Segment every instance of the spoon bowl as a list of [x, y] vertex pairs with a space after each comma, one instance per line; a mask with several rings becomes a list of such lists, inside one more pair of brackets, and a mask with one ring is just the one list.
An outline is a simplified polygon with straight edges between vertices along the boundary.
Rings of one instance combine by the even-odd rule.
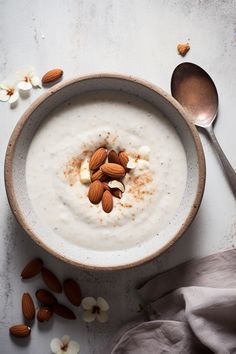
[[190, 114], [192, 120], [194, 124], [201, 127], [205, 127], [211, 125], [216, 118], [218, 111], [218, 95], [217, 90], [214, 83], [209, 75], [201, 68], [195, 64], [185, 62], [177, 66], [173, 73], [171, 83], [171, 90], [173, 97], [175, 97], [179, 103], [187, 109]]

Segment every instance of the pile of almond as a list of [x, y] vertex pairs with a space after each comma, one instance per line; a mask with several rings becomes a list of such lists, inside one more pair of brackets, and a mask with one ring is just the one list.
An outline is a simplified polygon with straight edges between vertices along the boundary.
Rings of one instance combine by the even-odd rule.
[[[72, 320], [76, 319], [74, 312], [66, 306], [59, 303], [56, 297], [51, 293], [62, 293], [63, 289], [68, 300], [75, 306], [79, 306], [82, 300], [80, 287], [77, 282], [72, 279], [66, 279], [62, 285], [56, 276], [48, 269], [43, 264], [43, 260], [36, 258], [26, 265], [21, 273], [21, 277], [23, 280], [32, 278], [40, 273], [45, 284], [51, 291], [44, 289], [38, 289], [35, 294], [39, 304], [37, 311], [37, 321], [42, 322], [49, 321], [53, 314], [60, 316], [66, 319]], [[22, 312], [26, 323], [22, 323], [11, 326], [9, 330], [11, 335], [22, 338], [30, 336], [31, 328], [30, 326], [36, 315], [36, 308], [30, 293], [24, 293], [22, 296]]]
[[113, 150], [108, 151], [105, 147], [99, 147], [92, 155], [90, 161], [84, 160], [81, 165], [80, 176], [81, 183], [90, 183], [89, 187], [88, 196], [89, 199], [92, 204], [99, 204], [101, 201], [104, 212], [109, 213], [113, 210], [113, 197], [121, 198], [125, 190], [125, 187], [122, 181], [129, 169], [129, 157], [125, 151], [121, 151], [118, 153]]

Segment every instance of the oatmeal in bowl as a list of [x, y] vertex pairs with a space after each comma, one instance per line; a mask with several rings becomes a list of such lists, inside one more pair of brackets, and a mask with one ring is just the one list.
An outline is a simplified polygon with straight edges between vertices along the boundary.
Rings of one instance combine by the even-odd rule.
[[[21, 190], [15, 194], [8, 193], [10, 204], [17, 202], [18, 219], [36, 241], [52, 253], [65, 260], [81, 266], [98, 269], [116, 269], [140, 264], [163, 252], [181, 235], [191, 222], [199, 206], [204, 187], [204, 160], [200, 142], [194, 127], [185, 120], [184, 113], [174, 99], [167, 96], [160, 90], [149, 86], [145, 83], [112, 75], [107, 77], [94, 77], [76, 80], [71, 83], [57, 85], [55, 92], [44, 98], [32, 112], [26, 112], [25, 121], [20, 134], [15, 143], [22, 139], [25, 156], [19, 172], [22, 179]], [[33, 127], [29, 125], [35, 115], [41, 115], [40, 109], [44, 108], [44, 118]], [[6, 166], [14, 161], [11, 151], [7, 151]], [[15, 177], [11, 169], [11, 178], [7, 180], [12, 184]], [[28, 192], [25, 198], [22, 194], [23, 189]]]

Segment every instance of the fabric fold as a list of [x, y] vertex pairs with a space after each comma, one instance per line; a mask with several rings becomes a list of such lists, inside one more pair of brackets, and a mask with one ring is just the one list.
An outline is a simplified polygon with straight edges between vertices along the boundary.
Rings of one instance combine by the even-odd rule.
[[112, 354], [118, 354], [174, 353], [193, 354], [210, 353], [227, 354], [236, 353], [236, 250], [232, 249], [202, 258], [187, 262], [156, 276], [137, 290], [142, 297], [149, 317], [149, 321], [144, 321], [128, 330], [121, 336], [112, 350]]

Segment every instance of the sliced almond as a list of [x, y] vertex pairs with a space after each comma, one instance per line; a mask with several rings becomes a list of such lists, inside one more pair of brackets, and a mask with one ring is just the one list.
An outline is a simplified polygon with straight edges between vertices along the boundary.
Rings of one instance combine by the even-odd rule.
[[100, 168], [104, 174], [110, 177], [115, 178], [120, 178], [124, 177], [126, 172], [124, 167], [121, 165], [113, 163], [104, 163]]
[[121, 199], [122, 197], [122, 192], [118, 189], [111, 189], [111, 194], [115, 197]]
[[102, 199], [102, 205], [103, 209], [106, 213], [110, 213], [112, 211], [113, 207], [113, 200], [111, 192], [110, 193], [107, 189], [103, 194]]
[[115, 163], [120, 164], [120, 160], [118, 154], [113, 150], [111, 150], [108, 154], [108, 162], [111, 163]]
[[95, 170], [96, 170], [105, 162], [107, 155], [107, 150], [104, 148], [98, 148], [93, 154], [90, 160], [89, 164], [89, 168], [94, 171]]
[[103, 194], [104, 190], [104, 187], [102, 183], [98, 180], [97, 180], [93, 182], [92, 182], [89, 188], [88, 197], [91, 203], [94, 204], [98, 204], [102, 199]]
[[129, 161], [129, 158], [126, 152], [125, 151], [121, 151], [118, 156], [120, 161], [120, 164], [124, 167], [126, 168]]
[[129, 169], [133, 169], [136, 168], [137, 164], [136, 160], [133, 158], [129, 156], [129, 162], [128, 162], [126, 167]]
[[89, 163], [88, 159], [85, 159], [82, 163], [80, 169], [80, 180], [82, 184], [87, 184], [91, 182], [91, 178], [90, 174]]
[[117, 180], [113, 180], [109, 182], [108, 185], [111, 189], [117, 188], [118, 189], [123, 193], [124, 193], [125, 189], [125, 187], [123, 183]]

